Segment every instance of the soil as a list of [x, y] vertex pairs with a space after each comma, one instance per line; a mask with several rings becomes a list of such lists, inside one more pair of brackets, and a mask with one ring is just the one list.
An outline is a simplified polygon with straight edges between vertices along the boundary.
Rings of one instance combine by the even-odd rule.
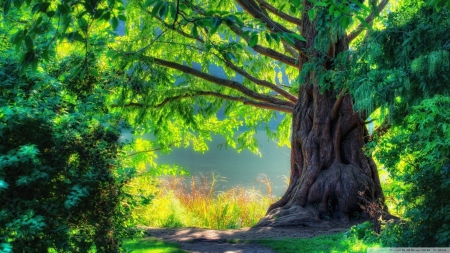
[[168, 242], [174, 242], [180, 245], [181, 249], [194, 253], [274, 253], [270, 249], [254, 243], [253, 240], [266, 239], [299, 238], [310, 238], [321, 235], [328, 234], [332, 234], [347, 231], [353, 225], [362, 222], [362, 221], [343, 224], [341, 223], [331, 223], [326, 227], [322, 225], [320, 226], [262, 227], [222, 230], [217, 230], [197, 228], [177, 228], [173, 229], [165, 228], [145, 228], [147, 235]]

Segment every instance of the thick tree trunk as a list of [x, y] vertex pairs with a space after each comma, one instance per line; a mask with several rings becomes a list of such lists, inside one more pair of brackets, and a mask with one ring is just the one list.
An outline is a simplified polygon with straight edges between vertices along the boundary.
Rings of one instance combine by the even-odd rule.
[[[367, 136], [367, 129], [358, 112], [354, 112], [352, 96], [343, 92], [339, 94], [331, 89], [320, 93], [314, 71], [309, 74], [308, 80], [300, 88], [298, 101], [293, 111], [290, 182], [287, 190], [280, 200], [270, 206], [266, 216], [259, 222], [259, 226], [306, 225], [316, 225], [325, 224], [319, 220], [330, 219], [337, 219], [347, 223], [352, 215], [362, 215], [363, 211], [360, 206], [361, 193], [367, 199], [383, 203], [384, 199], [376, 166], [371, 157], [367, 157], [362, 150], [365, 143], [364, 137]], [[314, 24], [305, 17], [302, 27], [302, 33], [307, 40], [307, 50], [308, 56], [302, 55], [299, 58], [300, 67], [311, 59], [321, 57], [321, 53], [316, 51], [313, 45], [317, 34]], [[348, 49], [348, 43], [344, 34], [341, 39], [331, 46], [327, 55], [330, 60], [323, 65], [326, 70], [330, 68], [332, 59], [339, 53]]]
[[309, 85], [300, 91], [300, 98], [294, 110], [292, 132], [291, 167], [290, 183], [286, 192], [280, 200], [270, 206], [266, 217], [260, 221], [259, 225], [264, 226], [270, 225], [274, 226], [281, 225], [316, 224], [320, 218], [339, 219], [347, 223], [351, 215], [361, 215], [363, 211], [360, 207], [360, 192], [363, 192], [366, 198], [376, 201], [384, 201], [376, 166], [372, 159], [363, 153], [362, 148], [365, 144], [364, 137], [367, 133], [365, 126], [358, 114], [353, 111], [352, 99], [350, 95], [339, 97], [333, 92], [324, 92], [320, 94], [317, 86]]

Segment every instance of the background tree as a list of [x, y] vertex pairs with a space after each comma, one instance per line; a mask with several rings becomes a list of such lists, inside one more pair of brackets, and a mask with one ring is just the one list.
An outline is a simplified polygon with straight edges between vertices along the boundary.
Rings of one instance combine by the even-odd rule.
[[[124, 71], [116, 77], [121, 95], [114, 105], [129, 109], [130, 120], [144, 121], [148, 129], [154, 129], [161, 145], [181, 142], [187, 144], [192, 142], [202, 149], [202, 143], [211, 138], [211, 132], [227, 135], [227, 145], [239, 148], [245, 147], [256, 148], [257, 144], [252, 134], [262, 127], [268, 131], [269, 135], [291, 145], [291, 173], [289, 187], [281, 199], [269, 207], [268, 215], [261, 225], [286, 225], [315, 223], [321, 217], [339, 218], [345, 221], [352, 215], [361, 211], [357, 193], [361, 191], [372, 201], [383, 203], [383, 196], [375, 162], [361, 151], [368, 139], [365, 120], [371, 114], [354, 111], [352, 95], [348, 92], [347, 69], [349, 43], [354, 40], [386, 5], [387, 1], [370, 1], [369, 6], [356, 1], [243, 1], [229, 2], [153, 1], [137, 1], [127, 2], [126, 36], [118, 40], [109, 54]], [[280, 116], [284, 118], [279, 127], [278, 135], [269, 130], [270, 120]], [[236, 138], [233, 133], [243, 125], [249, 130]]]

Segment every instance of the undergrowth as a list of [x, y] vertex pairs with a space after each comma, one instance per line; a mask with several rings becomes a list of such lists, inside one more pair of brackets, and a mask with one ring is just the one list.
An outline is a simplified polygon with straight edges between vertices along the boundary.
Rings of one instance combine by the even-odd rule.
[[126, 241], [123, 246], [126, 251], [127, 249], [127, 252], [138, 253], [188, 253], [185, 251], [181, 250], [177, 244], [160, 241], [154, 238], [142, 238], [142, 239]]
[[262, 177], [260, 181], [266, 184], [268, 190], [267, 194], [257, 190], [240, 187], [236, 187], [223, 191], [216, 191], [217, 184], [222, 178], [213, 174], [208, 175], [199, 175], [188, 177], [183, 177], [175, 176], [160, 178], [158, 190], [150, 204], [141, 207], [136, 213], [139, 223], [146, 226], [165, 227], [199, 227], [219, 229], [230, 229], [254, 226], [260, 218], [264, 216], [268, 206], [275, 201], [274, 196], [270, 193], [271, 184], [266, 177]]
[[379, 243], [375, 241], [373, 243], [366, 240], [368, 238], [360, 238], [356, 235], [352, 233], [340, 233], [336, 234], [318, 236], [313, 238], [303, 239], [292, 238], [277, 240], [268, 239], [266, 240], [258, 240], [256, 242], [273, 250], [279, 253], [307, 252], [322, 253], [327, 253], [331, 252], [335, 253], [352, 252], [367, 252], [368, 248], [376, 248], [381, 247]]

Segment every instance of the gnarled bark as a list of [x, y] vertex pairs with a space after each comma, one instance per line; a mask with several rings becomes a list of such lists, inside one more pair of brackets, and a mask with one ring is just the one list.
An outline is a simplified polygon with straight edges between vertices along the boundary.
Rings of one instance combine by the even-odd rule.
[[[372, 159], [363, 153], [365, 126], [358, 113], [353, 111], [352, 99], [350, 95], [336, 98], [336, 92], [326, 92], [320, 93], [317, 86], [309, 85], [301, 90], [299, 101], [296, 105], [293, 115], [290, 183], [286, 192], [280, 200], [270, 206], [266, 217], [261, 220], [259, 226], [296, 225], [300, 224], [309, 225], [313, 223], [318, 224], [321, 218], [339, 219], [345, 222], [349, 221], [349, 217], [355, 214], [361, 214], [362, 210], [359, 205], [359, 192], [364, 192], [367, 198], [382, 201], [383, 197], [376, 166]], [[333, 115], [333, 107], [336, 111], [338, 105], [337, 115]]]

